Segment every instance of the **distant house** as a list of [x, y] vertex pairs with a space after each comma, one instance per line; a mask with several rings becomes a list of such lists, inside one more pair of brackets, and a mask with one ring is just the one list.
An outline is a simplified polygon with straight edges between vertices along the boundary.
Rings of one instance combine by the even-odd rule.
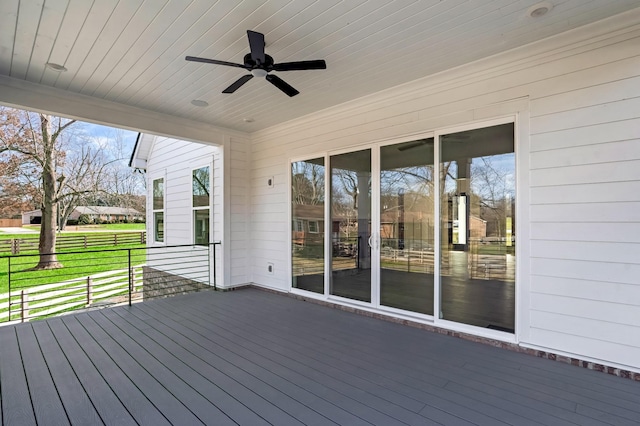
[[[81, 215], [86, 215], [92, 220], [112, 221], [135, 220], [143, 220], [145, 216], [137, 210], [130, 208], [103, 206], [80, 206], [75, 208], [69, 217], [70, 220], [78, 220]], [[37, 224], [41, 223], [42, 212], [40, 209], [22, 213], [22, 224]]]

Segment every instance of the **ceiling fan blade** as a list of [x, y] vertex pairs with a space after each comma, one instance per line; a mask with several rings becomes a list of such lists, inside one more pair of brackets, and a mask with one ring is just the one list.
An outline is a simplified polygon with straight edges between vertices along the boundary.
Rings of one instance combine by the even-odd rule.
[[224, 90], [222, 93], [233, 93], [243, 85], [251, 79], [253, 78], [253, 75], [249, 74], [241, 77]]
[[247, 32], [251, 53], [251, 57], [256, 63], [265, 64], [265, 43], [264, 34], [248, 30]]
[[190, 56], [187, 56], [184, 58], [188, 61], [205, 63], [236, 67], [247, 69], [245, 65], [229, 62], [212, 59], [203, 58]]
[[326, 62], [323, 60], [310, 60], [308, 61], [288, 62], [276, 64], [273, 65], [273, 70], [280, 71], [310, 70], [317, 69], [326, 69]]
[[265, 78], [275, 86], [289, 96], [292, 97], [300, 93], [298, 91], [283, 80], [278, 77], [274, 75], [268, 74]]

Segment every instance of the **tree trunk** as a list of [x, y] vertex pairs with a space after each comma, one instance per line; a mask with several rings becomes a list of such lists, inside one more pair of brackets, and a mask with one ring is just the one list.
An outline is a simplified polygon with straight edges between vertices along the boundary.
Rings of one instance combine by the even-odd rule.
[[40, 255], [39, 262], [35, 269], [53, 269], [60, 268], [64, 265], [58, 262], [56, 252], [56, 226], [57, 218], [56, 205], [54, 204], [45, 202], [42, 208], [42, 219], [39, 242], [39, 251]]
[[42, 177], [43, 192], [42, 215], [39, 243], [39, 252], [40, 256], [38, 265], [34, 268], [37, 270], [62, 268], [62, 264], [58, 262], [56, 254], [56, 227], [57, 219], [56, 176], [53, 141], [51, 139], [50, 126], [48, 117], [41, 115], [41, 124], [44, 153]]

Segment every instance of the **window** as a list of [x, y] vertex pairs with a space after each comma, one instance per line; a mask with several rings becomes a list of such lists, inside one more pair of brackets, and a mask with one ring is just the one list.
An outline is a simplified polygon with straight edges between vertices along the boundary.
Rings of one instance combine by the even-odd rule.
[[155, 242], [164, 242], [164, 178], [154, 179], [152, 184], [153, 190], [153, 233]]
[[304, 227], [303, 222], [302, 220], [295, 220], [294, 223], [294, 231], [297, 232], [302, 232], [304, 231]]
[[309, 221], [308, 225], [309, 227], [309, 232], [312, 233], [318, 233], [318, 221]]
[[206, 245], [210, 243], [210, 189], [211, 185], [210, 180], [210, 170], [209, 166], [205, 166], [192, 171], [192, 200], [193, 216], [194, 244], [202, 245]]

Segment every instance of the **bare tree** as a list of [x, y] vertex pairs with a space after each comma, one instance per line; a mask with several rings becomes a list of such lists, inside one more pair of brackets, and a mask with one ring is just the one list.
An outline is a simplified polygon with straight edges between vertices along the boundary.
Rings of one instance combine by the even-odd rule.
[[64, 132], [76, 121], [59, 118], [54, 118], [45, 114], [35, 114], [24, 111], [0, 107], [0, 153], [12, 153], [17, 161], [32, 172], [32, 177], [37, 176], [39, 185], [31, 185], [38, 187], [42, 214], [42, 219], [39, 242], [40, 259], [36, 269], [51, 269], [61, 267], [56, 255], [56, 238], [57, 206], [61, 196], [61, 190], [59, 170], [65, 158], [65, 154], [61, 147]]
[[105, 163], [104, 156], [101, 150], [86, 143], [67, 153], [67, 157], [63, 169], [63, 174], [58, 178], [60, 191], [58, 199], [59, 210], [60, 216], [58, 229], [63, 230], [69, 217], [77, 207], [83, 204], [86, 199], [91, 198], [101, 191], [100, 185], [101, 179], [104, 173]]
[[136, 210], [144, 213], [146, 203], [143, 195], [146, 191], [144, 175], [133, 171], [128, 166], [127, 161], [129, 158], [131, 147], [126, 143], [124, 131], [120, 129], [112, 129], [109, 138], [109, 143], [101, 149], [104, 153], [105, 167], [100, 181], [102, 193], [105, 197], [105, 201], [107, 205], [122, 207]]
[[[481, 215], [491, 226], [498, 237], [502, 237], [506, 226], [506, 217], [512, 215], [511, 210], [514, 197], [514, 183], [510, 180], [514, 175], [512, 166], [507, 166], [500, 162], [500, 157], [494, 156], [492, 157], [482, 157], [472, 163], [472, 178], [471, 183], [473, 195], [477, 196]], [[513, 157], [513, 154], [506, 154], [502, 157]]]
[[292, 164], [292, 196], [295, 204], [306, 205], [316, 205], [324, 202], [324, 166], [307, 162], [297, 162]]
[[58, 173], [65, 156], [64, 151], [60, 148], [65, 130], [75, 123], [75, 120], [55, 118], [45, 114], [35, 114], [24, 111], [1, 107], [0, 112], [0, 153], [12, 152], [20, 163], [34, 171], [34, 175], [39, 175], [40, 204], [42, 215], [39, 244], [40, 259], [36, 269], [51, 269], [61, 267], [56, 255], [56, 237], [57, 207], [61, 194], [61, 187]]

